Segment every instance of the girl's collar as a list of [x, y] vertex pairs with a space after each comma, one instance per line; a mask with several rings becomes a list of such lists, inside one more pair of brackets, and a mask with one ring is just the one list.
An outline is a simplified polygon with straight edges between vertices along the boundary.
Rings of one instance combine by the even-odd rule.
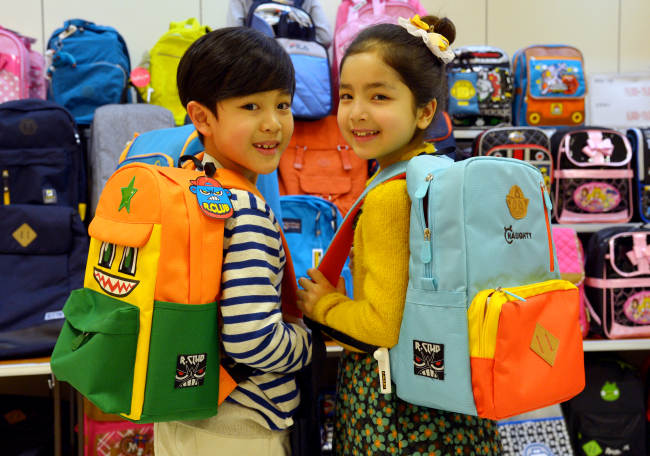
[[[424, 153], [427, 154], [431, 154], [435, 153], [435, 146], [431, 143], [423, 142], [422, 145], [403, 154], [389, 164], [391, 165], [400, 161], [407, 161], [415, 157]], [[379, 170], [366, 182], [366, 187], [382, 169], [383, 168], [379, 168]]]

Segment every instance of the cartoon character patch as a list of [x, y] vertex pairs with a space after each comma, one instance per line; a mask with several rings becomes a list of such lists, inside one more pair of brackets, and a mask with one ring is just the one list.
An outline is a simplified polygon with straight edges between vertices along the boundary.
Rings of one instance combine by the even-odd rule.
[[414, 340], [414, 374], [429, 377], [433, 379], [444, 380], [444, 344], [438, 344]]
[[223, 189], [220, 183], [215, 179], [210, 177], [200, 176], [195, 181], [191, 180], [190, 191], [195, 194], [202, 212], [207, 216], [218, 219], [225, 219], [231, 217], [234, 211], [229, 197], [231, 193], [228, 189]]
[[620, 395], [620, 391], [615, 382], [611, 383], [606, 381], [605, 385], [602, 388], [600, 393], [603, 400], [611, 402], [619, 399]]
[[535, 69], [540, 72], [541, 77], [535, 81], [539, 86], [541, 95], [552, 95], [557, 94], [570, 95], [574, 95], [580, 87], [580, 81], [578, 80], [580, 68], [576, 66], [570, 66], [565, 62], [546, 65], [542, 63], [535, 66]]
[[642, 291], [631, 296], [625, 303], [623, 307], [625, 315], [629, 320], [637, 324], [648, 325], [650, 324], [650, 292], [646, 291]]
[[175, 388], [181, 388], [197, 386], [203, 386], [205, 377], [207, 361], [207, 353], [191, 355], [178, 355], [175, 381]]
[[[123, 298], [127, 296], [136, 288], [140, 281], [138, 280], [132, 280], [109, 273], [97, 267], [93, 267], [93, 276], [96, 281], [104, 292], [111, 296], [119, 298]], [[121, 258], [117, 272], [135, 277], [139, 249], [133, 247], [123, 246]], [[111, 243], [103, 242], [100, 249], [99, 256], [98, 265], [109, 270], [111, 269], [116, 256], [117, 246]]]
[[573, 199], [576, 205], [581, 209], [587, 212], [598, 213], [611, 211], [619, 205], [621, 201], [621, 196], [618, 190], [612, 185], [602, 182], [592, 182], [581, 185], [577, 188], [573, 195]]

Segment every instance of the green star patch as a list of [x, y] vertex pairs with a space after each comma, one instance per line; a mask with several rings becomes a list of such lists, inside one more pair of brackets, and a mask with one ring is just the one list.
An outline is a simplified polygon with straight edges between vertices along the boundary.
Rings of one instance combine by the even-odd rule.
[[135, 175], [127, 187], [121, 188], [122, 195], [122, 199], [119, 207], [118, 212], [123, 208], [126, 208], [128, 214], [130, 212], [130, 203], [132, 198], [138, 190], [134, 187]]

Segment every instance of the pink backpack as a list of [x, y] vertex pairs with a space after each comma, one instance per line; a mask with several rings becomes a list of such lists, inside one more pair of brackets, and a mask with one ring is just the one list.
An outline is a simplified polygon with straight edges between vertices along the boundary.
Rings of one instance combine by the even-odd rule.
[[333, 79], [338, 85], [338, 73], [341, 61], [345, 51], [357, 34], [363, 29], [369, 26], [381, 23], [390, 23], [397, 24], [397, 17], [410, 18], [417, 14], [424, 17], [427, 13], [418, 0], [343, 0], [338, 8], [333, 41], [333, 51], [334, 61], [332, 69], [333, 73]]
[[46, 88], [44, 70], [44, 59], [38, 52], [31, 50], [31, 46], [36, 40], [21, 35], [0, 27], [0, 103], [13, 100], [31, 98], [46, 99]]
[[574, 284], [579, 289], [579, 320], [583, 338], [586, 338], [589, 331], [589, 324], [587, 318], [587, 313], [585, 307], [585, 297], [584, 282], [585, 278], [584, 259], [584, 252], [582, 244], [576, 232], [573, 228], [563, 228], [553, 227], [552, 232], [553, 241], [555, 246], [560, 272], [563, 280], [566, 280]]
[[141, 456], [153, 456], [153, 424], [136, 424], [125, 420], [115, 421], [103, 421], [95, 420], [84, 413], [84, 456], [112, 456], [116, 455]]

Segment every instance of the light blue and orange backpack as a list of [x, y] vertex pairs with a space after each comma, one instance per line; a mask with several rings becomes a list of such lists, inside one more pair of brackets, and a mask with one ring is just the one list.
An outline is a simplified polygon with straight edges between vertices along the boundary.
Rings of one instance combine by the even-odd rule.
[[319, 267], [331, 283], [336, 282], [353, 240], [352, 225], [367, 193], [387, 181], [406, 178], [411, 203], [409, 280], [398, 344], [390, 349], [360, 344], [337, 331], [327, 331], [337, 340], [371, 353], [378, 359], [383, 393], [391, 391], [391, 373], [398, 397], [413, 404], [492, 419], [501, 419], [564, 401], [579, 393], [585, 385], [582, 339], [579, 323], [578, 289], [572, 284], [561, 279], [551, 231], [551, 201], [541, 173], [537, 168], [521, 160], [489, 157], [476, 157], [456, 163], [447, 158], [424, 155], [391, 166], [380, 172], [348, 213]]

